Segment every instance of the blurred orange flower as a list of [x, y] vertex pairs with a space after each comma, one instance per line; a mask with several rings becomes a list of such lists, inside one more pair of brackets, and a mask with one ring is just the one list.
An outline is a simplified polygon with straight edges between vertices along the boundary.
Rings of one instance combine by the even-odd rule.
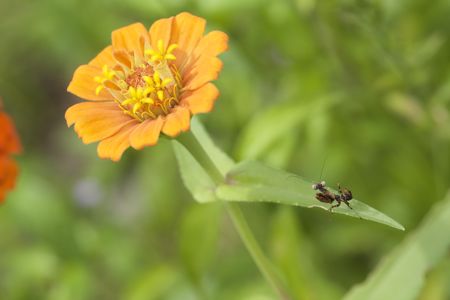
[[18, 169], [15, 161], [9, 157], [13, 154], [17, 154], [21, 151], [21, 147], [19, 139], [14, 127], [12, 121], [8, 115], [3, 111], [1, 99], [0, 100], [0, 204], [4, 201], [7, 191], [11, 190], [14, 187], [17, 175], [18, 175]]
[[5, 199], [6, 193], [10, 190], [14, 188], [16, 179], [18, 174], [18, 169], [16, 163], [8, 157], [6, 156], [0, 156], [0, 203], [2, 203]]
[[140, 23], [135, 23], [112, 32], [112, 45], [107, 47], [86, 65], [80, 66], [75, 72], [73, 78], [68, 87], [68, 91], [79, 97], [89, 101], [76, 104], [68, 109], [65, 116], [68, 126], [75, 124], [74, 129], [85, 144], [100, 141], [97, 150], [99, 157], [118, 161], [127, 148], [141, 149], [146, 146], [151, 146], [157, 143], [160, 133], [173, 137], [177, 136], [180, 132], [189, 130], [191, 115], [211, 111], [219, 93], [216, 87], [209, 81], [216, 80], [223, 64], [216, 56], [227, 50], [228, 36], [221, 31], [213, 31], [204, 35], [206, 20], [187, 13], [182, 13], [177, 16], [158, 20], [151, 27], [149, 31]]

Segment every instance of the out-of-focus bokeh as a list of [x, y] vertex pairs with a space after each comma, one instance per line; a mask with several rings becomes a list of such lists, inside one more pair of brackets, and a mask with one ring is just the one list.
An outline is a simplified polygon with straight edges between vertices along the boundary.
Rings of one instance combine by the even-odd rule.
[[[230, 50], [223, 56], [224, 68], [217, 83], [222, 93], [213, 112], [201, 118], [216, 143], [236, 160], [255, 159], [296, 173], [311, 180], [326, 180], [329, 185], [340, 183], [351, 189], [356, 197], [399, 221], [409, 230], [415, 227], [433, 204], [444, 197], [450, 182], [450, 42], [450, 2], [446, 0], [379, 1], [253, 0], [164, 0], [115, 0], [111, 1], [61, 0], [22, 1], [2, 0], [0, 4], [0, 92], [6, 109], [16, 122], [24, 147], [24, 154], [19, 157], [21, 173], [17, 187], [0, 208], [0, 299], [272, 299], [271, 292], [246, 251], [220, 204], [197, 205], [182, 184], [170, 142], [165, 141], [139, 152], [128, 149], [120, 163], [99, 160], [95, 145], [85, 146], [65, 124], [64, 111], [78, 100], [65, 90], [76, 67], [87, 62], [109, 43], [111, 30], [140, 21], [149, 27], [154, 20], [187, 11], [208, 19], [208, 30], [222, 30], [230, 35]], [[355, 284], [364, 280], [380, 259], [405, 237], [405, 233], [377, 224], [330, 214], [319, 210], [260, 204], [244, 206], [245, 212], [263, 247], [291, 284], [298, 299], [338, 299]], [[448, 259], [428, 276], [422, 299], [427, 299], [440, 285], [443, 295], [449, 295]]]

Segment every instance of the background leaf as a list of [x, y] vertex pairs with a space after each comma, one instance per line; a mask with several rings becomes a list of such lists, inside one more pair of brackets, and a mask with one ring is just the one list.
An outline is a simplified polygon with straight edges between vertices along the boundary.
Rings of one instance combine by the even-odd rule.
[[396, 300], [411, 300], [416, 299], [425, 281], [425, 274], [447, 255], [450, 248], [450, 235], [448, 230], [450, 227], [450, 191], [442, 202], [436, 204], [419, 227], [406, 238], [391, 254], [387, 256], [365, 282], [358, 286], [352, 289], [344, 299], [347, 300], [373, 300], [377, 299]]
[[[252, 118], [240, 135], [238, 141], [236, 148], [237, 156], [239, 160], [248, 159], [256, 159], [266, 155], [270, 155], [273, 150], [278, 148], [277, 145], [285, 146], [285, 144], [290, 142], [285, 141], [286, 137], [291, 141], [291, 149], [296, 145], [292, 142], [296, 140], [295, 136], [290, 135], [286, 136], [286, 134], [297, 131], [300, 125], [304, 124], [307, 120], [321, 113], [325, 113], [333, 103], [337, 103], [338, 95], [329, 95], [315, 99], [311, 99], [307, 102], [293, 101], [270, 107]], [[275, 154], [276, 159], [280, 156]]]
[[179, 279], [179, 271], [169, 265], [162, 265], [154, 268], [153, 270], [149, 271], [138, 278], [136, 280], [126, 295], [125, 299], [130, 300], [152, 300], [161, 299], [162, 297], [166, 297], [169, 292], [177, 282]]
[[219, 227], [223, 210], [222, 206], [219, 202], [215, 204], [193, 206], [186, 213], [180, 225], [179, 251], [186, 270], [194, 285], [203, 291], [202, 282], [205, 279], [211, 263], [217, 254], [217, 249], [219, 237]]
[[288, 285], [293, 294], [295, 299], [300, 300], [323, 299], [339, 299], [339, 294], [338, 289], [332, 282], [325, 279], [323, 274], [320, 270], [317, 262], [317, 258], [312, 252], [312, 246], [306, 238], [302, 228], [296, 218], [295, 211], [286, 206], [278, 206], [271, 222], [270, 241], [270, 251], [274, 261], [285, 276]]

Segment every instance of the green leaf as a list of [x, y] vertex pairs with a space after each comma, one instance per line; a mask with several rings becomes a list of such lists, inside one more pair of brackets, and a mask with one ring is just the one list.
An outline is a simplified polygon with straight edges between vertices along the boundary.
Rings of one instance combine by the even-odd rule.
[[175, 268], [169, 265], [161, 265], [159, 266], [152, 266], [151, 270], [147, 272], [138, 278], [134, 281], [132, 283], [124, 298], [128, 300], [143, 300], [162, 299], [169, 292], [175, 288], [176, 284], [180, 279], [180, 272]]
[[211, 202], [216, 200], [214, 192], [215, 186], [214, 182], [204, 170], [185, 148], [178, 141], [174, 140], [173, 145], [174, 151], [178, 162], [179, 168], [181, 175], [184, 184], [191, 193], [195, 200], [201, 203]]
[[[176, 140], [173, 140], [173, 146], [178, 163], [180, 172], [185, 185], [192, 194], [195, 200], [201, 203], [210, 202], [217, 200], [214, 193], [215, 185], [213, 181], [205, 171], [185, 147]], [[234, 162], [214, 144], [202, 125], [197, 118], [193, 118], [191, 122], [191, 130], [205, 150], [211, 157], [222, 174], [226, 174], [229, 169], [234, 165]]]
[[424, 283], [425, 276], [430, 269], [446, 256], [450, 247], [450, 191], [443, 202], [436, 204], [419, 227], [404, 240], [391, 254], [387, 256], [365, 282], [351, 290], [344, 299], [349, 300], [369, 300], [382, 299], [409, 300], [416, 299]]
[[314, 100], [316, 101], [306, 103], [297, 101], [289, 102], [282, 105], [274, 105], [263, 112], [255, 116], [245, 128], [239, 138], [237, 148], [237, 157], [240, 159], [255, 159], [260, 158], [274, 147], [280, 146], [280, 141], [286, 137], [286, 133], [290, 133], [294, 130], [301, 124], [306, 121], [309, 116], [325, 111], [334, 103], [339, 99], [337, 94], [331, 94]]
[[[312, 183], [302, 179], [294, 174], [268, 167], [260, 163], [251, 161], [241, 163], [236, 166], [227, 174], [226, 183], [218, 187], [216, 191], [217, 197], [223, 200], [230, 201], [259, 202], [269, 202], [307, 207], [309, 208], [316, 207], [329, 211], [330, 205], [315, 200], [315, 192], [311, 187]], [[332, 213], [337, 213], [373, 221], [393, 227], [404, 231], [404, 227], [394, 220], [382, 213], [358, 200], [354, 199], [350, 201], [352, 210], [345, 205], [332, 209]]]

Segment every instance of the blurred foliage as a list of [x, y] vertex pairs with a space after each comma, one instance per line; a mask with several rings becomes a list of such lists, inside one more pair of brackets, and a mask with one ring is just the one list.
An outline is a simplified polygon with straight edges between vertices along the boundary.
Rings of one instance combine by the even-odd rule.
[[[183, 186], [170, 142], [162, 141], [158, 146], [138, 152], [129, 150], [119, 164], [97, 159], [94, 145], [86, 146], [65, 126], [64, 110], [78, 100], [65, 91], [75, 67], [86, 62], [107, 45], [112, 30], [133, 22], [142, 22], [148, 27], [154, 20], [186, 10], [206, 18], [209, 28], [222, 30], [230, 34], [230, 51], [223, 56], [225, 67], [218, 82], [222, 94], [213, 113], [203, 116], [204, 124], [216, 143], [236, 160], [257, 159], [275, 167], [287, 169], [311, 180], [323, 179], [333, 186], [338, 182], [351, 188], [355, 196], [398, 220], [409, 230], [414, 228], [434, 203], [444, 198], [450, 182], [450, 67], [449, 62], [450, 2], [446, 0], [427, 1], [353, 0], [327, 1], [305, 0], [189, 0], [120, 0], [101, 1], [71, 0], [1, 0], [0, 5], [0, 90], [6, 109], [15, 120], [24, 143], [25, 153], [20, 157], [21, 173], [18, 185], [0, 209], [0, 299], [273, 299], [271, 292], [254, 265], [219, 204], [197, 204]], [[355, 284], [364, 280], [383, 255], [404, 239], [404, 233], [377, 224], [306, 209], [263, 204], [248, 204], [245, 212], [259, 240], [291, 284], [298, 299], [338, 299]], [[448, 257], [427, 276], [421, 299], [449, 299]]]
[[[446, 230], [441, 230], [450, 228], [450, 192], [442, 202], [435, 204], [426, 218], [416, 230], [390, 254], [381, 262], [365, 283], [357, 286], [348, 293], [344, 299], [349, 300], [371, 300], [382, 299], [403, 300], [416, 299], [422, 289], [426, 273], [442, 260], [448, 252], [450, 245], [450, 236]], [[448, 288], [448, 284], [441, 282], [440, 285], [435, 283], [433, 288], [425, 292], [425, 295], [442, 293], [441, 297], [433, 296], [432, 299], [446, 298], [442, 292], [443, 288]]]

